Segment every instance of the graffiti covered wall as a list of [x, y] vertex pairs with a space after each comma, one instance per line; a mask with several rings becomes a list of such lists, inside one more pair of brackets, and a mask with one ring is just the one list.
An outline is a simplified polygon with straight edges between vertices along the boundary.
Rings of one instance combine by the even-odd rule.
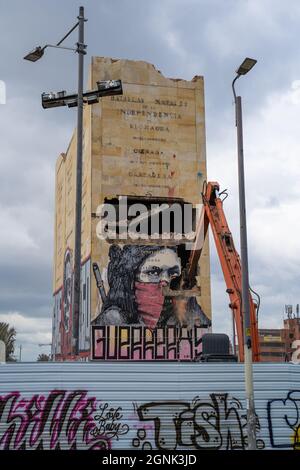
[[[27, 449], [63, 450], [67, 449], [88, 450], [116, 449], [173, 450], [187, 449], [230, 450], [242, 450], [247, 445], [243, 366], [239, 364], [184, 364], [176, 363], [155, 364], [127, 363], [124, 370], [124, 364], [120, 363], [58, 363], [6, 364], [0, 365], [0, 449], [18, 450]], [[298, 365], [280, 364], [255, 364], [255, 384], [257, 443], [258, 449], [279, 449], [300, 450], [300, 369]], [[41, 373], [45, 379], [41, 383]]]

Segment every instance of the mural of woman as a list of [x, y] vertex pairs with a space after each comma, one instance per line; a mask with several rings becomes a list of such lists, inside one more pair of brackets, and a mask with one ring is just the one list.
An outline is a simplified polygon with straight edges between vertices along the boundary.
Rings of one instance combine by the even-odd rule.
[[170, 285], [172, 281], [181, 275], [181, 261], [178, 256], [175, 248], [156, 246], [134, 245], [126, 245], [122, 248], [117, 245], [111, 245], [109, 252], [109, 260], [107, 274], [109, 289], [107, 296], [100, 313], [94, 322], [99, 325], [143, 325], [151, 329], [169, 324], [188, 325], [196, 324], [207, 327], [210, 323], [195, 298], [189, 298], [184, 301], [185, 317], [179, 307], [178, 300], [163, 295], [163, 287]]

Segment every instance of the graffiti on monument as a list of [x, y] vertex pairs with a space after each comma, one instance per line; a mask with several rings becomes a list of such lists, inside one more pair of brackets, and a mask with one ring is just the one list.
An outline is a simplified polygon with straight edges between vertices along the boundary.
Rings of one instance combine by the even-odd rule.
[[[155, 430], [147, 429], [142, 425], [137, 429], [137, 433], [132, 442], [132, 447], [147, 450], [154, 448], [165, 450], [171, 450], [188, 448], [218, 450], [232, 450], [245, 449], [247, 445], [246, 416], [240, 401], [225, 394], [216, 394], [212, 393], [209, 400], [196, 397], [192, 402], [184, 401], [167, 401], [146, 403], [137, 407], [136, 411], [141, 422], [152, 422]], [[262, 439], [257, 439], [257, 448], [262, 449], [266, 446]], [[257, 416], [257, 430], [261, 429]], [[147, 432], [151, 437], [147, 436]]]
[[62, 349], [62, 353], [65, 354], [69, 353], [71, 349], [72, 321], [72, 301], [73, 279], [72, 254], [70, 249], [67, 249], [65, 253], [64, 260], [63, 280], [62, 295], [62, 320], [61, 327]]
[[158, 328], [152, 330], [142, 326], [93, 326], [93, 345], [92, 356], [94, 360], [131, 360], [192, 361], [197, 361], [201, 355], [202, 349], [202, 335], [207, 332], [207, 329], [199, 327], [189, 328], [173, 326], [169, 326]]
[[[73, 271], [73, 260], [72, 251], [68, 247], [64, 256], [62, 286], [54, 293], [53, 324], [53, 353], [56, 360], [70, 360], [74, 351], [72, 344], [73, 328], [74, 324], [73, 319], [73, 290], [74, 286]], [[83, 358], [89, 356], [90, 350], [90, 305], [91, 301], [90, 296], [90, 260], [88, 257], [81, 265], [81, 305], [78, 331], [79, 351], [79, 356]]]
[[[200, 340], [203, 333], [210, 325], [210, 319], [206, 316], [198, 302], [196, 296], [187, 297], [179, 295], [169, 296], [164, 293], [164, 288], [172, 288], [180, 283], [182, 272], [182, 262], [176, 248], [144, 245], [126, 245], [122, 248], [117, 245], [111, 245], [109, 252], [109, 261], [107, 269], [107, 278], [108, 292], [101, 290], [102, 303], [94, 322], [93, 347], [94, 351], [93, 359], [130, 359], [145, 360], [149, 359], [178, 360], [194, 360], [200, 354]], [[146, 353], [147, 346], [149, 351], [154, 348], [154, 353]], [[125, 352], [125, 357], [120, 350], [122, 345]], [[185, 353], [177, 352], [186, 347]], [[156, 349], [158, 344], [161, 352]]]
[[[289, 392], [285, 398], [272, 399], [268, 401], [267, 408], [268, 422], [271, 446], [275, 448], [289, 448], [297, 450], [300, 450], [300, 390], [294, 390]], [[289, 437], [288, 441], [286, 437], [283, 439], [287, 434]]]
[[71, 315], [72, 295], [72, 268], [71, 251], [68, 249], [65, 254], [64, 263], [63, 286], [63, 323], [65, 332], [68, 333], [70, 328]]

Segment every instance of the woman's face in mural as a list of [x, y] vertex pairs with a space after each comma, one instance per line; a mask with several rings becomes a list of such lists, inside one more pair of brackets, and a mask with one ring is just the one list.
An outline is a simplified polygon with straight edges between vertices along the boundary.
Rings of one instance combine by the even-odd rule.
[[159, 283], [170, 284], [171, 280], [181, 275], [181, 264], [180, 259], [174, 251], [168, 248], [165, 248], [151, 255], [143, 262], [138, 271], [136, 280], [140, 282], [147, 283]]

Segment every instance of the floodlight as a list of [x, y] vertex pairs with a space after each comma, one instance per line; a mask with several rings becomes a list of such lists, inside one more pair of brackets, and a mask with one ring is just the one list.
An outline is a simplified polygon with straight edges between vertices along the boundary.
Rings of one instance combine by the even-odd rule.
[[122, 84], [121, 80], [108, 80], [106, 81], [99, 81], [97, 82], [98, 92], [98, 96], [100, 97], [105, 96], [109, 96], [121, 94], [123, 93], [122, 88]]
[[53, 93], [55, 92], [42, 93], [42, 106], [44, 109], [56, 107], [61, 106], [65, 106], [66, 104], [64, 98], [66, 94], [66, 91], [59, 91], [61, 92]]

